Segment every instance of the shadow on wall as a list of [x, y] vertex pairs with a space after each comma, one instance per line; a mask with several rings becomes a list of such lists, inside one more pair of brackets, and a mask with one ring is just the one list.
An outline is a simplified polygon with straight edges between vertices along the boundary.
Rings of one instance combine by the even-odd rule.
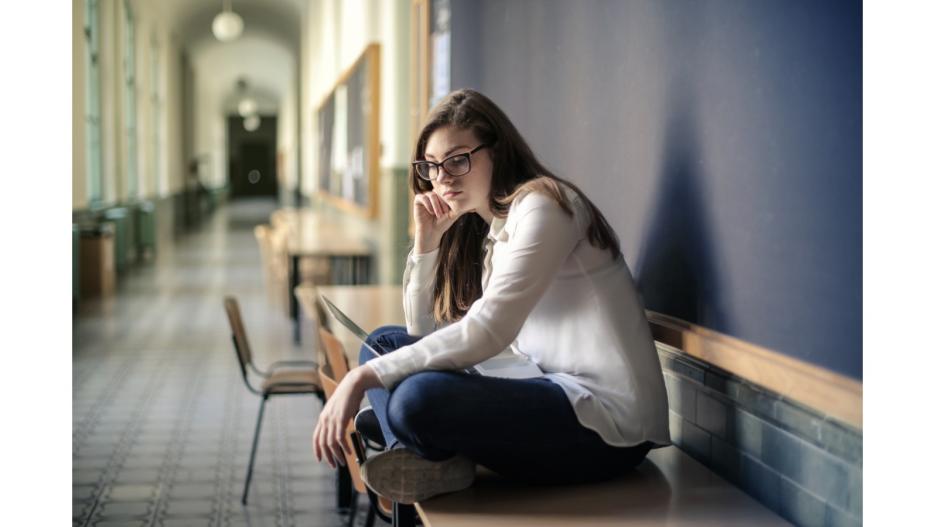
[[705, 167], [699, 153], [696, 121], [693, 107], [685, 93], [672, 97], [662, 151], [663, 160], [654, 203], [649, 209], [653, 214], [642, 237], [643, 245], [640, 251], [635, 271], [635, 278], [646, 308], [708, 327], [729, 328], [719, 301], [720, 280], [711, 255], [717, 252], [712, 246], [704, 195]]

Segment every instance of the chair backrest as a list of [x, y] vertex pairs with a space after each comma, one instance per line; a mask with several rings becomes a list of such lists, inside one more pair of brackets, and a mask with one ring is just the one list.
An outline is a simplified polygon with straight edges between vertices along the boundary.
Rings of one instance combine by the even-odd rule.
[[325, 349], [325, 357], [335, 380], [340, 382], [349, 370], [349, 364], [342, 344], [331, 332], [323, 328], [319, 328], [319, 333], [321, 341]]
[[271, 261], [277, 270], [281, 272], [286, 271], [286, 266], [288, 265], [287, 244], [289, 237], [288, 227], [281, 227], [279, 228], [271, 229], [269, 233], [269, 241], [270, 257]]
[[[310, 315], [313, 319], [317, 328], [331, 331], [329, 320], [321, 301], [319, 298], [316, 289], [314, 307]], [[323, 340], [320, 333], [317, 332], [317, 337], [315, 350], [317, 362], [323, 364], [327, 362], [327, 357]], [[310, 284], [303, 284], [298, 287], [308, 287]], [[313, 284], [311, 287], [315, 287]]]
[[317, 294], [314, 307], [314, 315], [316, 322], [320, 328], [323, 328], [330, 331], [331, 327], [325, 308]]
[[290, 261], [287, 250], [288, 240], [287, 227], [273, 227], [269, 235], [269, 256], [268, 265], [271, 281], [277, 285], [273, 288], [277, 291], [273, 300], [277, 303], [288, 313], [290, 309], [290, 298], [294, 292], [290, 290], [288, 283], [290, 271]]
[[[351, 476], [353, 486], [358, 493], [367, 494], [367, 489], [361, 478], [360, 471], [360, 466], [357, 457], [353, 451], [344, 454], [346, 465]], [[337, 387], [338, 381], [331, 377], [324, 366], [320, 366], [318, 371], [320, 380], [325, 394], [326, 400], [331, 397]], [[344, 435], [347, 446], [352, 447], [353, 438], [350, 436], [354, 430], [352, 419], [346, 428]]]
[[275, 301], [274, 289], [277, 287], [276, 278], [273, 273], [272, 264], [271, 228], [268, 224], [255, 225], [254, 232], [260, 251], [264, 277], [265, 278], [268, 295], [271, 302]]
[[296, 221], [298, 213], [295, 209], [280, 208], [273, 212], [270, 217], [270, 223], [273, 229], [278, 229], [286, 226], [292, 222]]
[[245, 382], [250, 386], [248, 379], [247, 368], [252, 362], [252, 356], [247, 337], [245, 328], [242, 320], [238, 302], [234, 296], [226, 296], [224, 299], [224, 305], [230, 326], [231, 326], [232, 338], [241, 371]]
[[262, 258], [265, 260], [269, 258], [271, 227], [266, 224], [255, 225], [254, 234], [260, 248]]

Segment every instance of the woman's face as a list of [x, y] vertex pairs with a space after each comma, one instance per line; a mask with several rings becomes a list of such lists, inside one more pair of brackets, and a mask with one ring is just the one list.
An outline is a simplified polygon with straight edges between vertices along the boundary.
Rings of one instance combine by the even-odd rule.
[[[478, 150], [470, 155], [470, 171], [460, 176], [453, 176], [443, 169], [439, 169], [435, 180], [432, 181], [433, 191], [440, 197], [457, 213], [468, 212], [477, 212], [490, 224], [492, 217], [489, 204], [493, 166], [489, 148], [485, 147]], [[430, 136], [426, 144], [424, 159], [440, 164], [450, 157], [470, 152], [482, 144], [470, 129], [462, 129], [449, 126], [435, 130]]]

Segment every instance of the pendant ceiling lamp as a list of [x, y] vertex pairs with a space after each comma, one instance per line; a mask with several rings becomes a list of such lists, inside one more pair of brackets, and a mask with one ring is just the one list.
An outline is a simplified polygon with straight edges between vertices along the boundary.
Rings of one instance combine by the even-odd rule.
[[226, 42], [232, 41], [236, 39], [241, 35], [244, 26], [242, 18], [231, 9], [231, 0], [222, 0], [222, 11], [214, 19], [212, 25], [212, 31], [214, 35], [219, 41]]
[[253, 132], [259, 129], [261, 123], [261, 119], [259, 115], [255, 114], [249, 116], [243, 120], [243, 125], [245, 130], [249, 132]]
[[255, 99], [249, 96], [248, 81], [242, 77], [237, 80], [236, 86], [238, 102], [237, 107], [238, 114], [243, 118], [243, 126], [246, 131], [251, 132], [255, 131], [260, 128], [261, 120], [258, 111], [258, 105]]
[[246, 96], [238, 102], [238, 112], [241, 117], [248, 117], [257, 113], [258, 109], [256, 101], [248, 96]]

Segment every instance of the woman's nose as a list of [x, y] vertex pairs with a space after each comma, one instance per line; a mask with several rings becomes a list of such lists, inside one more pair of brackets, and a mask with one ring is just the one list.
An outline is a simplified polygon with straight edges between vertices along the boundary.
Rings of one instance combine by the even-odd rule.
[[449, 179], [453, 178], [442, 166], [438, 167], [438, 171], [436, 179], [436, 181], [441, 182], [445, 181]]

